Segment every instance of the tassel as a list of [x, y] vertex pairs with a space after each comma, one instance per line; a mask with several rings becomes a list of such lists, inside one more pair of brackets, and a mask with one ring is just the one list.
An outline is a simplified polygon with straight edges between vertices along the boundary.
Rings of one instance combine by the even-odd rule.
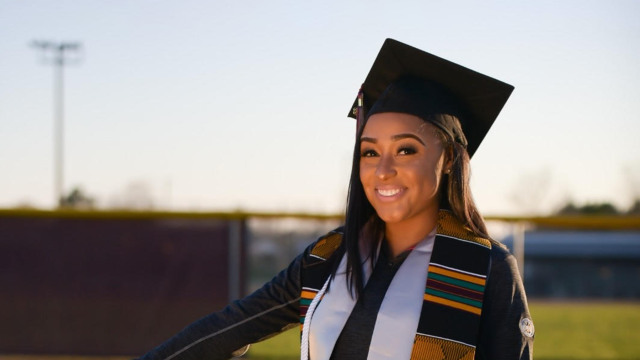
[[357, 136], [364, 121], [364, 115], [365, 117], [363, 105], [364, 103], [363, 97], [364, 97], [363, 91], [361, 86], [360, 90], [359, 90], [357, 98], [356, 119], [356, 136]]

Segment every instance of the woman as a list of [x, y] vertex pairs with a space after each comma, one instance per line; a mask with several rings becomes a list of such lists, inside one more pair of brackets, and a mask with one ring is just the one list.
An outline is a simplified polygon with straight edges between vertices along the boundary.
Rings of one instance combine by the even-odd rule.
[[250, 345], [301, 323], [301, 359], [531, 359], [534, 332], [523, 289], [514, 259], [503, 246], [489, 238], [485, 225], [473, 201], [469, 187], [469, 161], [512, 91], [513, 87], [388, 38], [383, 46], [364, 84], [350, 115], [357, 118], [357, 133], [345, 225], [320, 238], [278, 275], [256, 292], [198, 321], [143, 357], [147, 359], [226, 359]]

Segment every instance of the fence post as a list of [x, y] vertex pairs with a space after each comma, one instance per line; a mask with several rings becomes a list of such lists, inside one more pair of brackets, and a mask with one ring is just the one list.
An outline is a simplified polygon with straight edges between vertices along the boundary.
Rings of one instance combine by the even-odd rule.
[[518, 264], [518, 268], [520, 273], [521, 278], [524, 279], [524, 264], [525, 260], [524, 256], [525, 236], [525, 223], [521, 221], [515, 223], [514, 228], [514, 240], [513, 245], [514, 255]]
[[243, 221], [240, 219], [229, 220], [229, 230], [228, 247], [229, 251], [228, 256], [228, 289], [229, 301], [237, 300], [242, 296], [241, 292], [242, 256], [242, 229]]

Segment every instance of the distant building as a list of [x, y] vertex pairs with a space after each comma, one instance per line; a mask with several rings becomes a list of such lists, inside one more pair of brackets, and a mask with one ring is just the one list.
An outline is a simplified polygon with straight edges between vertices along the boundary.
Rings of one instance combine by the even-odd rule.
[[[525, 233], [525, 247], [524, 282], [527, 296], [531, 298], [570, 298], [632, 300], [640, 300], [640, 231], [576, 231], [536, 230]], [[509, 236], [502, 241], [513, 252], [513, 237]]]
[[[640, 300], [640, 231], [586, 231], [534, 230], [525, 233], [525, 251], [524, 282], [528, 297], [533, 298], [567, 299], [593, 299]], [[249, 224], [249, 291], [255, 290], [288, 265], [290, 261], [321, 235], [340, 224], [331, 221], [314, 223], [301, 220], [290, 226], [284, 228], [272, 220], [263, 224], [254, 221]], [[513, 251], [513, 238], [509, 236], [501, 241]]]

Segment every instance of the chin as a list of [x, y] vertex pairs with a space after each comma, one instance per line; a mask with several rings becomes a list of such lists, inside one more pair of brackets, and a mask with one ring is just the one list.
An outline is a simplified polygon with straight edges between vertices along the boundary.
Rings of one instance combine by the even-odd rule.
[[376, 211], [376, 212], [380, 218], [380, 219], [386, 223], [395, 223], [400, 222], [406, 218], [406, 214], [404, 212], [398, 211]]

